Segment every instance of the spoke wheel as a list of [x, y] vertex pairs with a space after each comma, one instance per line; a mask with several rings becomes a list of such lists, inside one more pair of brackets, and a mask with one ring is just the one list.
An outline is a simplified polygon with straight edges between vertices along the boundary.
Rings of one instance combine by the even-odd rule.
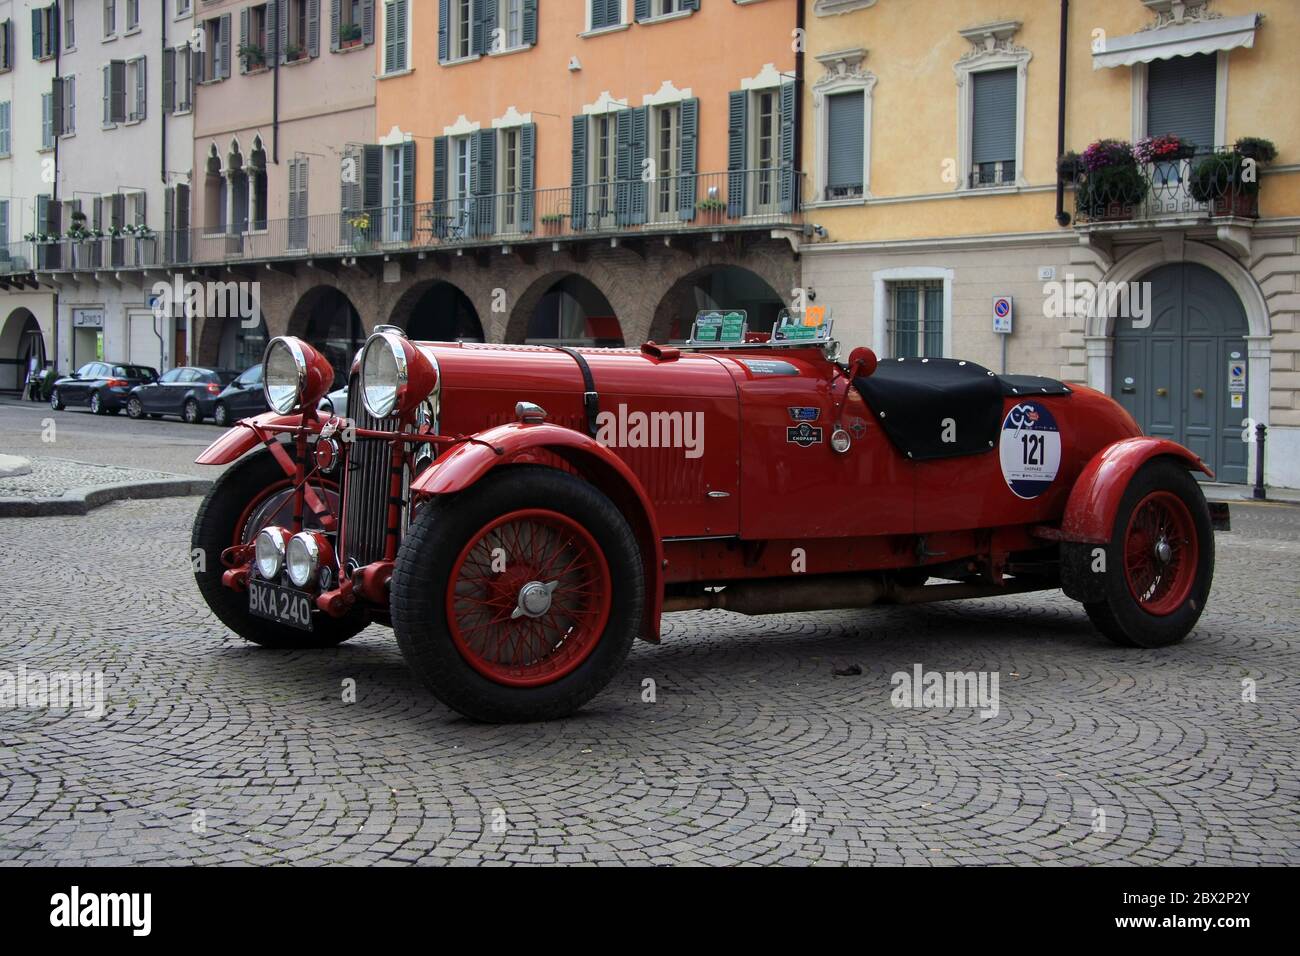
[[473, 536], [458, 555], [448, 582], [446, 601], [449, 628], [456, 647], [474, 669], [494, 682], [519, 687], [550, 683], [572, 672], [589, 656], [605, 627], [610, 611], [610, 571], [604, 555], [590, 533], [571, 517], [543, 509], [527, 509], [504, 514]]
[[1195, 580], [1198, 557], [1197, 537], [1190, 512], [1180, 497], [1168, 491], [1157, 491], [1146, 496], [1132, 513], [1124, 537], [1124, 574], [1131, 593], [1140, 606], [1152, 615], [1166, 616], [1178, 609], [1186, 599]]

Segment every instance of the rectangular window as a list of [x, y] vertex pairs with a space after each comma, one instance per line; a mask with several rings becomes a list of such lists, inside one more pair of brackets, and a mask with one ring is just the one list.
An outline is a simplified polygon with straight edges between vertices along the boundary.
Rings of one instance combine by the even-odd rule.
[[778, 174], [781, 119], [779, 88], [770, 88], [754, 92], [751, 108], [753, 119], [750, 125], [752, 132], [749, 163], [752, 194], [751, 213], [768, 213], [776, 210], [779, 199], [779, 179]]
[[6, 72], [12, 69], [14, 61], [13, 55], [14, 27], [12, 19], [7, 19], [0, 23], [0, 72]]
[[592, 225], [598, 228], [606, 228], [613, 225], [617, 171], [617, 113], [610, 112], [591, 117], [591, 145], [589, 150], [591, 161], [590, 179], [591, 187], [591, 201], [588, 214], [593, 217]]
[[656, 175], [652, 205], [653, 221], [669, 221], [679, 218], [678, 189], [679, 184], [680, 128], [680, 106], [675, 105], [653, 109], [653, 155]]
[[339, 4], [339, 42], [341, 47], [348, 48], [358, 45], [364, 42], [365, 13], [363, 7], [362, 0], [342, 0]]
[[75, 8], [76, 0], [63, 0], [63, 32], [64, 48], [70, 50], [75, 48]]
[[204, 45], [201, 55], [202, 79], [206, 81], [218, 80], [224, 78], [221, 45], [223, 41], [223, 17], [214, 17], [203, 22], [204, 38]]
[[[3, 249], [4, 255], [8, 259], [9, 227], [10, 218], [9, 215], [9, 200], [0, 200], [0, 249]], [[3, 104], [6, 114], [7, 112], [8, 103]]]
[[859, 90], [827, 96], [825, 101], [827, 110], [826, 171], [826, 185], [824, 198], [828, 200], [861, 197], [864, 191], [864, 91]]
[[458, 235], [468, 235], [472, 202], [471, 192], [473, 153], [472, 136], [462, 136], [451, 139], [452, 173], [450, 180], [450, 215], [453, 228], [459, 230]]
[[179, 17], [189, 12], [191, 7], [191, 0], [176, 0], [176, 15]]
[[919, 357], [943, 357], [944, 305], [944, 289], [942, 281], [903, 281], [890, 283], [889, 312], [886, 331], [890, 357], [898, 358]]
[[386, 0], [384, 11], [384, 73], [404, 72], [407, 68], [408, 58], [408, 0]]
[[239, 51], [241, 71], [246, 73], [258, 70], [266, 67], [273, 52], [269, 50], [273, 35], [268, 32], [271, 25], [269, 20], [268, 5], [264, 3], [247, 8], [247, 16], [241, 16], [241, 45]]
[[62, 105], [61, 128], [58, 132], [62, 135], [71, 135], [75, 133], [76, 81], [75, 76], [69, 76], [62, 79]]
[[0, 156], [9, 156], [11, 152], [11, 105], [10, 101], [0, 102]]
[[1017, 152], [1017, 70], [1013, 68], [972, 74], [972, 131], [970, 185], [974, 187], [1002, 185], [1015, 182], [1017, 173], [1015, 159]]
[[174, 96], [174, 113], [188, 112], [192, 108], [194, 83], [193, 56], [191, 49], [187, 44], [176, 48], [175, 53]]
[[308, 0], [282, 0], [287, 5], [287, 35], [284, 48], [286, 61], [294, 61], [309, 56], [309, 33]]
[[1147, 108], [1147, 136], [1160, 136], [1173, 133], [1181, 139], [1195, 144], [1200, 152], [1212, 151], [1215, 145], [1215, 131], [1217, 84], [1217, 55], [1208, 53], [1148, 63]]
[[105, 37], [110, 37], [116, 35], [117, 4], [116, 0], [104, 0], [103, 5], [103, 32]]
[[126, 91], [130, 105], [127, 117], [127, 122], [138, 122], [145, 119], [147, 110], [146, 60], [143, 56], [127, 61]]
[[131, 31], [139, 28], [139, 6], [140, 0], [126, 0], [126, 22], [125, 27], [126, 31]]
[[622, 21], [623, 0], [589, 0], [591, 29], [595, 30], [620, 25]]
[[41, 60], [53, 57], [56, 53], [58, 45], [59, 21], [57, 5], [53, 4], [32, 11], [33, 31], [33, 49], [34, 59]]
[[42, 149], [52, 149], [55, 144], [54, 115], [53, 93], [41, 93], [42, 121]]
[[520, 187], [522, 179], [522, 156], [519, 127], [500, 130], [498, 148], [497, 191], [499, 195], [497, 221], [497, 231], [503, 233], [516, 233], [520, 231], [521, 214], [520, 203], [521, 198]]
[[524, 0], [501, 0], [499, 27], [503, 32], [502, 34], [506, 49], [514, 49], [524, 45], [523, 22]]

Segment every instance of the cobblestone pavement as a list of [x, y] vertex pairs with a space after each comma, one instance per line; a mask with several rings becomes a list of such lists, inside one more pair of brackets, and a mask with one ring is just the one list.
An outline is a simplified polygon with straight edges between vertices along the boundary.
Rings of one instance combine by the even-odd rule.
[[[661, 647], [639, 644], [615, 682], [577, 717], [553, 724], [501, 727], [470, 724], [432, 700], [407, 672], [388, 630], [377, 627], [332, 651], [274, 652], [244, 644], [217, 625], [192, 589], [185, 548], [197, 498], [112, 504], [86, 517], [0, 521], [1, 669], [103, 669], [109, 705], [102, 720], [51, 710], [0, 710], [0, 863], [482, 863], [602, 861], [632, 863], [1300, 863], [1299, 688], [1300, 508], [1237, 505], [1234, 533], [1220, 535], [1216, 586], [1202, 623], [1183, 645], [1155, 652], [1110, 646], [1058, 592], [962, 604], [753, 619], [713, 611], [671, 616]], [[974, 710], [893, 708], [890, 676], [920, 663], [928, 670], [991, 670], [1000, 677], [1000, 713], [983, 721]], [[1242, 701], [1244, 678], [1256, 681], [1257, 702]], [[656, 681], [656, 702], [641, 700], [646, 678]], [[357, 702], [343, 703], [341, 690], [355, 680]], [[834, 676], [856, 662], [860, 675]]]
[[24, 475], [0, 478], [0, 498], [57, 498], [70, 490], [130, 482], [135, 483], [172, 479], [177, 476], [168, 473], [62, 459], [33, 457], [29, 459], [31, 471]]

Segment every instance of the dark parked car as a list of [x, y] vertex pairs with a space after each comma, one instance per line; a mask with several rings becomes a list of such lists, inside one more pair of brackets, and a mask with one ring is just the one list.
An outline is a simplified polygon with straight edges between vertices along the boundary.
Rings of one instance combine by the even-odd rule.
[[215, 425], [226, 427], [243, 418], [261, 414], [269, 410], [263, 389], [263, 365], [257, 364], [245, 370], [218, 395], [212, 414]]
[[218, 396], [238, 375], [234, 370], [182, 366], [171, 370], [154, 382], [138, 386], [132, 390], [126, 405], [129, 417], [137, 419], [147, 414], [156, 419], [165, 415], [176, 415], [192, 425], [212, 416]]
[[156, 381], [159, 375], [155, 369], [143, 366], [96, 361], [84, 365], [69, 376], [57, 379], [51, 388], [50, 401], [52, 409], [61, 410], [68, 406], [88, 406], [94, 414], [118, 414], [127, 403], [129, 394], [138, 386]]

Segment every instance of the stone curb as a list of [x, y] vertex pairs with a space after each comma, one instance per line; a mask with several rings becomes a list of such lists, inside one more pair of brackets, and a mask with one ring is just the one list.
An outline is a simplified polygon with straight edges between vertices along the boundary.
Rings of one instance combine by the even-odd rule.
[[174, 480], [160, 480], [141, 482], [125, 482], [107, 485], [71, 489], [58, 498], [0, 498], [0, 518], [81, 515], [87, 514], [90, 510], [115, 501], [205, 495], [213, 484], [213, 480], [178, 477]]

